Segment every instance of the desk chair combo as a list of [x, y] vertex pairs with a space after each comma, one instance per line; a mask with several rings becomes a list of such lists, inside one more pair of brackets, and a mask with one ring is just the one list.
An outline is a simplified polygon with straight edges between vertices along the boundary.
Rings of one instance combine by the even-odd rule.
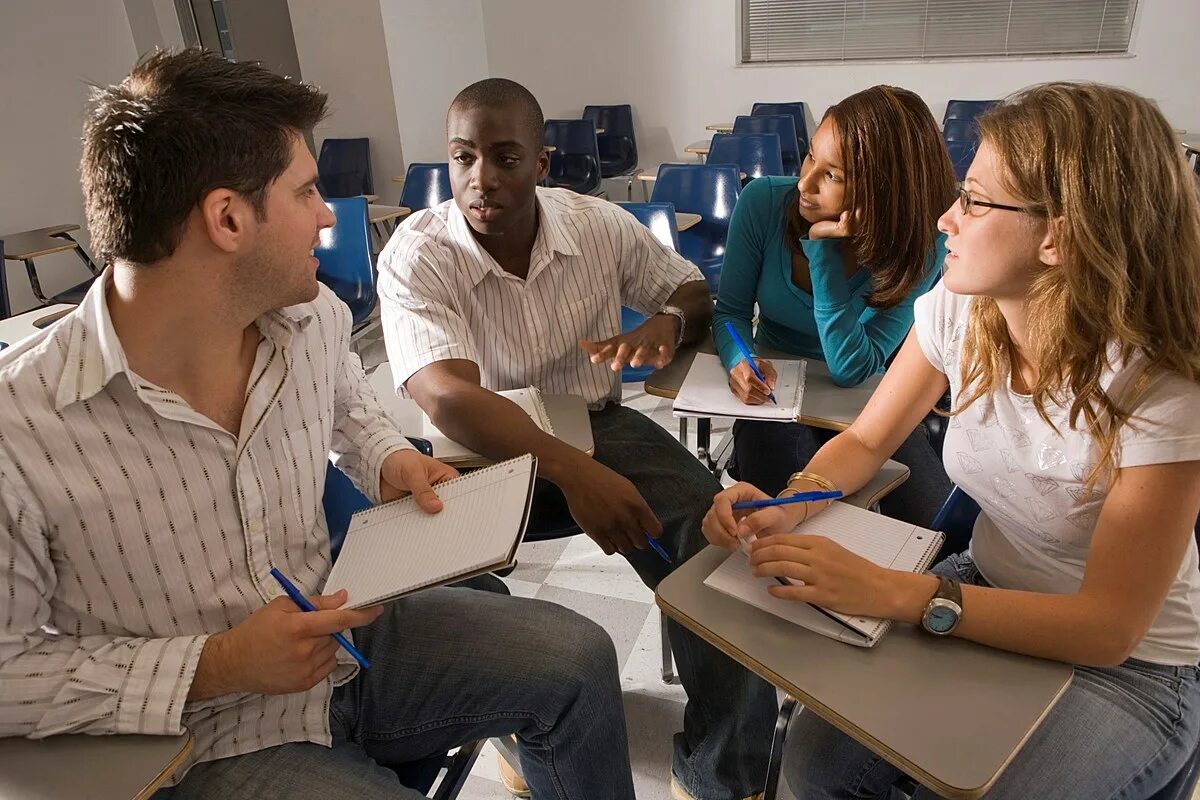
[[324, 198], [351, 197], [357, 195], [370, 195], [374, 193], [369, 144], [369, 138], [327, 138], [322, 143], [318, 160], [319, 187]]
[[717, 133], [712, 136], [709, 152], [706, 160], [706, 164], [736, 164], [745, 177], [742, 181], [743, 187], [750, 181], [763, 176], [783, 176], [789, 174], [784, 171], [779, 133], [748, 134], [734, 133], [729, 134]]
[[807, 136], [803, 141], [804, 150], [801, 150], [801, 141], [793, 116], [789, 114], [739, 116], [735, 118], [732, 134], [751, 134], [774, 133], [779, 137], [781, 149], [783, 175], [798, 176], [801, 162], [808, 148]]
[[597, 139], [602, 179], [625, 177], [627, 181], [627, 199], [632, 201], [632, 188], [635, 177], [642, 171], [638, 169], [638, 154], [631, 105], [588, 105], [584, 107], [583, 118], [592, 120], [598, 132]]
[[547, 181], [548, 186], [566, 188], [581, 194], [603, 196], [601, 162], [595, 122], [590, 119], [553, 119], [545, 121], [544, 134], [544, 145], [556, 148], [550, 154], [550, 166]]
[[803, 101], [775, 103], [755, 102], [751, 110], [751, 116], [764, 116], [787, 115], [793, 118], [797, 135], [798, 146], [802, 157], [807, 152], [809, 144], [807, 107]]
[[414, 212], [438, 205], [452, 197], [452, 192], [450, 184], [448, 162], [439, 163], [409, 163], [403, 182], [399, 205], [410, 209]]
[[978, 131], [976, 125], [976, 117], [999, 102], [995, 100], [952, 100], [948, 102], [943, 121], [943, 137], [957, 180], [964, 180], [978, 145]]
[[355, 341], [380, 324], [377, 313], [376, 270], [367, 221], [367, 200], [362, 196], [326, 199], [326, 204], [336, 217], [335, 226], [321, 231], [319, 246], [313, 251], [319, 262], [317, 278], [331, 288], [350, 309], [353, 321], [351, 340]]
[[650, 201], [672, 203], [676, 211], [699, 214], [702, 220], [696, 225], [678, 234], [680, 254], [700, 269], [714, 296], [717, 292], [730, 221], [741, 187], [739, 169], [731, 164], [664, 164], [659, 167]]
[[[661, 244], [679, 252], [679, 235], [676, 224], [674, 207], [672, 203], [631, 203], [617, 203], [637, 218], [655, 237]], [[622, 371], [622, 383], [642, 383], [654, 370], [653, 365], [644, 365], [636, 368], [626, 364]], [[621, 333], [629, 333], [643, 323], [647, 317], [623, 305]]]
[[[100, 275], [100, 270], [80, 244], [70, 235], [80, 227], [68, 224], [2, 235], [3, 251], [0, 256], [0, 282], [5, 288], [0, 300], [0, 318], [10, 316], [12, 312], [8, 302], [7, 279], [4, 264], [5, 259], [24, 263], [32, 292], [40, 304], [44, 306], [60, 303], [78, 304], [86, 293], [94, 279]], [[86, 280], [48, 298], [41, 286], [34, 259], [66, 251], [74, 252], [90, 273]]]

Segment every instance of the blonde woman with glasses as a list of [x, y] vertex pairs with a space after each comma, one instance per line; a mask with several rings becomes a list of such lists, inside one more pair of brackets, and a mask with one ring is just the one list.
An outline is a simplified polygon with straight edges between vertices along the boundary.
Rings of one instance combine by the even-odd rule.
[[[821, 448], [785, 492], [834, 486], [848, 493], [863, 486], [949, 387], [953, 402], [943, 458], [950, 477], [981, 506], [969, 550], [940, 562], [930, 574], [914, 575], [876, 567], [817, 535], [792, 535], [791, 530], [820, 506], [777, 506], [740, 517], [730, 505], [765, 496], [747, 483], [719, 493], [703, 524], [709, 541], [729, 548], [754, 533], [751, 562], [759, 576], [792, 578], [804, 585], [770, 587], [775, 596], [921, 625], [928, 631], [1077, 665], [1072, 685], [985, 797], [989, 798], [1148, 798], [1168, 782], [1196, 747], [1200, 728], [1200, 578], [1194, 534], [1200, 499], [1200, 200], [1168, 123], [1147, 99], [1098, 84], [1041, 85], [1014, 95], [980, 119], [981, 145], [956, 203], [938, 220], [949, 250], [942, 282], [916, 303], [914, 329], [872, 400], [853, 426]], [[899, 771], [810, 713], [800, 715], [793, 727], [785, 769], [795, 794], [804, 798], [886, 798]], [[973, 724], [946, 708], [942, 722], [913, 720], [913, 724], [957, 724], [968, 737]]]

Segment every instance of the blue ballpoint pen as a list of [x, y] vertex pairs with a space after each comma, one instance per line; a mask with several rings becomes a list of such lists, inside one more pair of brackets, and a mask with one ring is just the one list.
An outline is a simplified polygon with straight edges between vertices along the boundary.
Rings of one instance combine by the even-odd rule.
[[673, 561], [664, 548], [652, 537], [647, 532], [646, 537], [651, 548], [668, 564], [673, 564]]
[[[733, 341], [747, 362], [756, 377], [766, 385], [766, 378], [760, 370], [755, 362], [752, 354], [748, 347], [737, 332], [731, 322], [726, 321], [725, 326]], [[769, 400], [777, 405], [777, 401], [773, 393], [769, 391]]]
[[835, 500], [843, 497], [843, 493], [839, 490], [833, 491], [816, 491], [799, 493], [785, 497], [735, 503], [731, 506], [735, 510], [749, 510], [788, 504], [814, 502], [825, 500]]
[[[290, 582], [277, 568], [272, 567], [270, 573], [277, 581], [293, 602], [305, 612], [311, 612], [317, 610], [304, 596], [295, 585]], [[358, 663], [364, 669], [369, 668], [369, 662], [342, 633], [336, 632], [331, 635]]]

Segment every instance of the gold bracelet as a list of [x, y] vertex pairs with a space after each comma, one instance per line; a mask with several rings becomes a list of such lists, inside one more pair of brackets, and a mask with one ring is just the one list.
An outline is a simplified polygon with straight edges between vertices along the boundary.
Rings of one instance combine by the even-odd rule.
[[818, 474], [805, 471], [798, 471], [789, 476], [787, 482], [788, 488], [795, 481], [806, 480], [819, 486], [826, 491], [836, 491], [835, 485], [828, 479]]

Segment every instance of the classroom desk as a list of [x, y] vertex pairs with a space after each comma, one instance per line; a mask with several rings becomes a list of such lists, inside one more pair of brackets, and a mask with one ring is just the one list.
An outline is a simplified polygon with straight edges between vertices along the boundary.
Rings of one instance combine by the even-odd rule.
[[[586, 401], [582, 397], [570, 395], [542, 394], [543, 403], [557, 438], [590, 455], [594, 453], [594, 443]], [[422, 426], [421, 412], [414, 400], [399, 397], [395, 392], [390, 364], [384, 362], [367, 378], [380, 402], [402, 431], [410, 435], [419, 436]]]
[[48, 304], [50, 300], [44, 295], [34, 264], [34, 259], [61, 252], [74, 251], [93, 277], [98, 276], [100, 271], [87, 253], [70, 234], [79, 230], [80, 226], [72, 224], [65, 224], [1, 235], [0, 239], [4, 244], [4, 259], [24, 262], [27, 274], [34, 295], [42, 304]]
[[387, 221], [404, 219], [412, 213], [411, 209], [401, 206], [394, 206], [373, 204], [369, 204], [367, 209], [368, 221], [372, 224], [382, 223]]
[[0, 341], [13, 345], [28, 337], [39, 333], [77, 306], [69, 304], [56, 304], [48, 307], [40, 307], [6, 319], [0, 320]]
[[[805, 714], [814, 712], [923, 784], [950, 798], [977, 798], [989, 788], [1068, 687], [1073, 673], [1071, 665], [1022, 656], [954, 638], [936, 639], [908, 625], [896, 624], [874, 648], [861, 648], [831, 640], [703, 585], [703, 581], [730, 553], [712, 545], [681, 566], [659, 584], [655, 598], [663, 612], [805, 705]], [[947, 709], [959, 723], [947, 723]]]
[[692, 143], [684, 148], [684, 152], [696, 155], [698, 160], [703, 161], [710, 151], [711, 145], [711, 141], [701, 140]]
[[1181, 137], [1180, 144], [1184, 149], [1186, 154], [1189, 158], [1195, 155], [1200, 155], [1200, 136]]
[[702, 220], [702, 215], [688, 212], [676, 212], [675, 216], [676, 220], [677, 231], [681, 232], [687, 230], [696, 225]]
[[0, 738], [0, 797], [13, 800], [57, 800], [61, 798], [88, 798], [92, 800], [142, 800], [152, 795], [193, 750], [193, 742], [190, 731], [178, 736], [122, 735], [93, 736], [85, 735], [60, 735], [38, 740], [19, 738]]
[[[825, 362], [814, 359], [805, 359], [807, 363], [805, 385], [800, 422], [817, 427], [837, 431], [845, 430], [858, 416], [882, 379], [882, 374], [873, 375], [857, 387], [844, 388], [834, 385]], [[716, 350], [710, 337], [701, 344], [681, 347], [670, 364], [652, 373], [645, 381], [645, 389], [648, 394], [669, 399], [675, 398], [697, 352], [715, 354]], [[774, 360], [796, 359], [800, 356], [769, 350], [759, 350], [756, 356]]]
[[732, 132], [734, 126], [733, 123], [717, 123], [706, 125], [705, 130], [721, 133], [728, 133]]

